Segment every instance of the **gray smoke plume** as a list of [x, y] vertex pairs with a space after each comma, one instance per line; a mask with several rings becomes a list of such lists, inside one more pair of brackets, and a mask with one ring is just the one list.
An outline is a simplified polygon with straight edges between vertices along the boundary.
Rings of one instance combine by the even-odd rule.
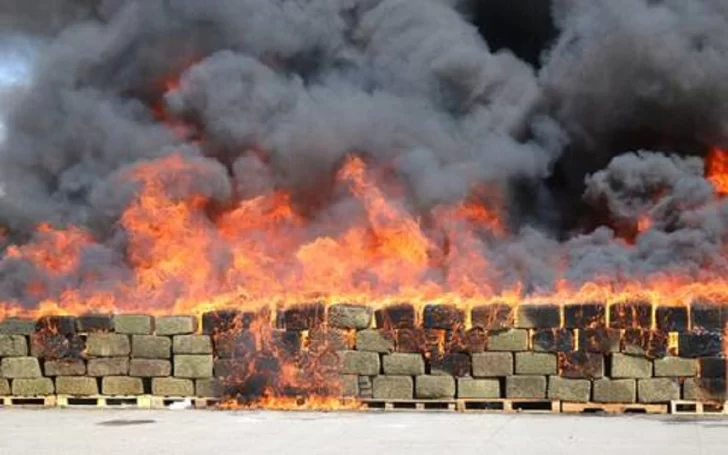
[[582, 165], [604, 165], [614, 155], [628, 151], [620, 148], [646, 142], [684, 153], [723, 141], [728, 134], [728, 87], [725, 83], [728, 72], [726, 61], [728, 50], [728, 8], [722, 0], [621, 0], [606, 2], [586, 2], [575, 0], [559, 0], [555, 2], [556, 20], [563, 31], [548, 55], [547, 63], [540, 75], [541, 86], [552, 111], [579, 147]]
[[[509, 222], [507, 235], [460, 245], [456, 228], [447, 240], [490, 260], [482, 279], [496, 291], [522, 281], [528, 291], [548, 290], [563, 276], [580, 283], [596, 276], [616, 281], [629, 274], [640, 276], [679, 269], [700, 276], [723, 269], [716, 248], [724, 236], [723, 204], [716, 202], [709, 183], [702, 177], [702, 160], [642, 152], [617, 158], [605, 169], [584, 180], [585, 175], [606, 165], [612, 156], [629, 151], [612, 149], [614, 135], [641, 130], [674, 132], [700, 145], [724, 140], [728, 132], [728, 9], [720, 0], [587, 2], [555, 0], [554, 15], [561, 34], [538, 71], [509, 51], [493, 52], [464, 14], [467, 2], [443, 0], [209, 0], [120, 0], [66, 4], [53, 24], [27, 19], [22, 27], [54, 37], [38, 64], [34, 81], [7, 118], [7, 140], [0, 148], [0, 179], [6, 192], [0, 199], [0, 220], [15, 243], [42, 241], [34, 230], [39, 223], [86, 228], [95, 238], [75, 272], [45, 277], [25, 260], [9, 256], [0, 261], [0, 297], [33, 305], [39, 299], [24, 292], [24, 283], [42, 281], [48, 296], [56, 296], [65, 289], [105, 289], [134, 278], [125, 258], [127, 238], [119, 219], [141, 189], [134, 172], [166, 156], [180, 153], [186, 163], [182, 176], [172, 168], [160, 181], [172, 201], [199, 194], [209, 197], [219, 211], [273, 189], [289, 189], [319, 235], [334, 231], [353, 216], [349, 201], [328, 186], [347, 155], [356, 154], [397, 177], [406, 190], [391, 193], [391, 203], [417, 218], [427, 218], [436, 207], [462, 201], [475, 188], [485, 185], [499, 195], [496, 204]], [[629, 245], [608, 225], [591, 232], [559, 232], [556, 196], [547, 182], [557, 162], [570, 173], [566, 178], [586, 184], [585, 203], [604, 208], [612, 221], [633, 222], [648, 213], [654, 226]], [[220, 269], [230, 260], [223, 241], [214, 242]], [[160, 118], [160, 111], [183, 127], [182, 132]], [[528, 210], [519, 200], [538, 201]], [[429, 278], [445, 280], [435, 269]], [[201, 208], [198, 216], [213, 216]]]

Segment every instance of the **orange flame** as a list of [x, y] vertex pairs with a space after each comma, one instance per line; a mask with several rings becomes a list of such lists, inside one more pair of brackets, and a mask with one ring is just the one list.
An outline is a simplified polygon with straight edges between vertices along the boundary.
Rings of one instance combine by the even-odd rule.
[[642, 233], [648, 230], [652, 227], [653, 223], [651, 218], [643, 215], [638, 220], [637, 229], [638, 233]]
[[343, 399], [321, 396], [308, 396], [304, 397], [266, 397], [251, 403], [242, 404], [233, 399], [224, 401], [217, 406], [224, 410], [255, 410], [259, 409], [272, 410], [285, 410], [289, 411], [294, 410], [317, 411], [358, 411], [363, 409], [362, 404], [358, 401], [354, 399]]
[[717, 194], [724, 196], [728, 193], [728, 150], [715, 147], [710, 152], [706, 160], [706, 176], [714, 186]]
[[[499, 194], [478, 189], [475, 198], [433, 208], [428, 219], [414, 218], [405, 202], [386, 192], [389, 182], [358, 157], [349, 157], [336, 175], [336, 189], [354, 197], [347, 200], [347, 216], [336, 223], [318, 226], [295, 209], [291, 194], [279, 189], [242, 201], [227, 211], [210, 212], [213, 197], [192, 191], [202, 169], [200, 162], [176, 154], [137, 166], [129, 176], [141, 189], [119, 221], [126, 234], [126, 263], [131, 265], [131, 278], [108, 284], [100, 270], [80, 272], [83, 255], [98, 239], [80, 229], [40, 226], [31, 242], [8, 247], [5, 259], [30, 263], [39, 278], [28, 281], [26, 295], [38, 303], [30, 310], [14, 301], [0, 303], [0, 317], [12, 315], [73, 314], [89, 311], [145, 311], [151, 313], [199, 313], [228, 306], [256, 309], [318, 300], [326, 302], [360, 302], [375, 305], [406, 301], [418, 304], [444, 302], [465, 306], [492, 301], [519, 304], [524, 294], [520, 281], [504, 282], [487, 254], [489, 240], [507, 236], [504, 220], [498, 211]], [[710, 276], [703, 278], [677, 274], [661, 274], [638, 281], [595, 278], [590, 282], [576, 287], [563, 277], [555, 291], [529, 290], [529, 302], [617, 301], [636, 294], [663, 304], [683, 303], [699, 296], [722, 300], [728, 297], [728, 281]], [[564, 269], [563, 258], [555, 258], [551, 266], [557, 275]], [[650, 227], [651, 220], [645, 216], [639, 223], [640, 232]]]

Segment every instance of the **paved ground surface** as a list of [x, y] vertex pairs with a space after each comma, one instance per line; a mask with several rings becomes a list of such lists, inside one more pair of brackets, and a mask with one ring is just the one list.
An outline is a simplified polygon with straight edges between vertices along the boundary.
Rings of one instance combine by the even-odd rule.
[[429, 413], [300, 413], [203, 411], [35, 410], [1, 409], [0, 414], [0, 454], [101, 454], [105, 455], [176, 454], [338, 454], [471, 454], [489, 455], [511, 453], [600, 455], [605, 454], [725, 454], [728, 449], [728, 419], [626, 416], [504, 415]]

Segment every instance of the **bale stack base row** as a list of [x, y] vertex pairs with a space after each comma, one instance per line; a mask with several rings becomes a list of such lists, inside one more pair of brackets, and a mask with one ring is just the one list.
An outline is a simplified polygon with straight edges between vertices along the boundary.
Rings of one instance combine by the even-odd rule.
[[[386, 401], [437, 400], [536, 400], [570, 403], [622, 404], [662, 404], [684, 400], [701, 403], [726, 402], [726, 331], [728, 308], [699, 300], [683, 307], [655, 307], [640, 300], [608, 305], [593, 303], [574, 305], [523, 304], [513, 309], [506, 305], [488, 304], [465, 311], [452, 305], [427, 305], [421, 311], [406, 303], [373, 310], [365, 306], [342, 304], [328, 306], [318, 303], [295, 306], [263, 321], [266, 328], [261, 331], [261, 315], [231, 309], [206, 313], [200, 322], [193, 316], [101, 315], [43, 317], [36, 321], [13, 318], [0, 322], [0, 397], [67, 396], [77, 397], [114, 396], [206, 397], [235, 396], [231, 391], [247, 390], [250, 369], [266, 362], [256, 362], [257, 349], [266, 349], [264, 361], [274, 353], [280, 365], [324, 369], [328, 372], [326, 390], [336, 390], [336, 397]], [[275, 388], [278, 379], [267, 378]]]

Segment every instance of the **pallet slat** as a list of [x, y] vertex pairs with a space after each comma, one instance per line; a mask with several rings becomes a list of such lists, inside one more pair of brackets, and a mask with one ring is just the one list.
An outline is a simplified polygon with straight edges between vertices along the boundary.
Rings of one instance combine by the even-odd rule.
[[371, 399], [362, 399], [363, 409], [368, 410], [403, 411], [448, 411], [453, 412], [457, 410], [457, 402], [454, 400], [415, 400], [417, 399], [403, 400]]
[[209, 409], [216, 408], [222, 401], [220, 398], [208, 397], [206, 398], [195, 398], [193, 401], [195, 409]]
[[718, 403], [706, 403], [694, 401], [680, 400], [670, 401], [670, 413], [677, 415], [728, 415], [728, 402]]
[[458, 409], [462, 412], [486, 412], [529, 413], [560, 413], [560, 404], [558, 400], [538, 399], [460, 399], [458, 402]]
[[583, 403], [561, 402], [561, 413], [597, 413], [620, 414], [667, 414], [669, 410], [668, 404], [655, 404], [633, 403], [626, 404], [610, 403]]
[[182, 405], [187, 404], [187, 407], [197, 409], [209, 409], [217, 407], [222, 401], [220, 398], [210, 397], [195, 397], [173, 396], [151, 396], [151, 407], [154, 409], [168, 409], [176, 404]]
[[560, 412], [559, 402], [552, 400], [510, 399], [469, 399], [447, 400], [404, 400], [366, 399], [362, 401], [364, 409], [371, 410], [400, 411], [448, 411], [471, 412], [497, 412], [520, 413], [556, 413]]
[[55, 396], [25, 397], [7, 396], [5, 397], [0, 397], [0, 406], [5, 407], [55, 407], [57, 404], [57, 397]]
[[151, 409], [151, 400], [148, 395], [136, 396], [82, 396], [60, 395], [57, 398], [57, 406], [65, 408], [124, 408], [147, 409]]

